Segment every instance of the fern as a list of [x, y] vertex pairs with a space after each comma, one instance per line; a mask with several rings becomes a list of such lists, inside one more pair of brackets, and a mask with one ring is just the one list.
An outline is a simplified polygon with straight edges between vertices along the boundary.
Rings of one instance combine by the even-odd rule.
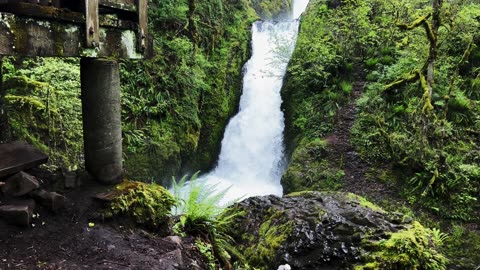
[[226, 269], [233, 269], [230, 262], [231, 254], [241, 261], [245, 261], [240, 252], [236, 249], [234, 239], [226, 233], [227, 229], [231, 226], [235, 217], [243, 213], [231, 213], [225, 212], [221, 202], [225, 196], [229, 188], [217, 192], [217, 185], [208, 185], [201, 181], [197, 180], [199, 172], [196, 172], [187, 183], [188, 176], [184, 176], [177, 182], [174, 177], [172, 180], [172, 192], [179, 203], [176, 206], [172, 211], [174, 215], [179, 215], [178, 221], [174, 226], [174, 230], [178, 233], [203, 237], [205, 242], [211, 242], [213, 251], [215, 256]]

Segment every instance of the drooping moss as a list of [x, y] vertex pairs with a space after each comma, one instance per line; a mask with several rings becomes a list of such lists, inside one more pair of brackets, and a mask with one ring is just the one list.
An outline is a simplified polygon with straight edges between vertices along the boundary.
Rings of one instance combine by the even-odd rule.
[[49, 155], [49, 165], [66, 167], [72, 169], [81, 166], [83, 147], [80, 98], [79, 100], [80, 89], [78, 60], [72, 59], [39, 58], [34, 60], [30, 59], [17, 60], [17, 62], [8, 57], [4, 86], [6, 107], [13, 139], [24, 139]]

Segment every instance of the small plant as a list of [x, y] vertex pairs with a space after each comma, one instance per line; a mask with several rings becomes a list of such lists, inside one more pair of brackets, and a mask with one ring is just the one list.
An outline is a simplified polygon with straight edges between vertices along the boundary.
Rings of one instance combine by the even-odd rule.
[[213, 255], [212, 245], [203, 241], [199, 239], [196, 239], [195, 244], [195, 245], [199, 250], [202, 255], [206, 258], [207, 258], [208, 264], [208, 266], [210, 270], [214, 270], [216, 265], [215, 262], [215, 258]]
[[176, 225], [176, 227], [180, 227], [182, 231], [191, 234], [196, 234], [203, 231], [208, 224], [215, 222], [216, 217], [224, 210], [220, 205], [220, 203], [228, 189], [220, 192], [216, 192], [215, 186], [210, 186], [197, 180], [199, 172], [198, 172], [191, 176], [189, 183], [186, 183], [187, 175], [181, 178], [178, 183], [173, 177], [172, 182], [172, 187], [174, 195], [179, 202], [173, 209], [173, 213], [180, 216], [179, 221]]
[[351, 83], [346, 81], [342, 81], [341, 83], [340, 81], [340, 87], [345, 94], [351, 94], [353, 89], [353, 87]]
[[213, 254], [220, 262], [224, 269], [233, 269], [230, 262], [231, 258], [230, 254], [235, 255], [238, 259], [243, 260], [243, 256], [239, 253], [233, 245], [234, 241], [226, 232], [226, 228], [230, 227], [235, 217], [242, 213], [225, 213], [223, 208], [220, 204], [228, 189], [217, 192], [215, 186], [210, 186], [202, 182], [197, 180], [199, 171], [191, 177], [189, 182], [186, 184], [187, 176], [182, 177], [178, 183], [173, 177], [172, 186], [173, 192], [179, 203], [173, 210], [174, 215], [179, 215], [178, 221], [174, 226], [174, 231], [183, 235], [187, 234], [200, 237], [204, 243], [211, 243]]

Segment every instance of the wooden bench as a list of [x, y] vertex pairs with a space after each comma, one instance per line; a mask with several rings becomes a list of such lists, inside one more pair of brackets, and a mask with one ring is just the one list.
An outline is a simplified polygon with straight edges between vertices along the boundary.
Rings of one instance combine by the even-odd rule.
[[0, 144], [0, 177], [2, 177], [16, 173], [20, 171], [35, 167], [45, 163], [48, 161], [48, 157], [43, 153], [37, 149], [23, 141], [16, 141], [10, 143]]

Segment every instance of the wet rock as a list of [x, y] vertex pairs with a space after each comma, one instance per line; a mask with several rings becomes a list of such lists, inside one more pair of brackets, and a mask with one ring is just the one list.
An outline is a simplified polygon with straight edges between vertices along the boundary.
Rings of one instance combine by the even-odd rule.
[[37, 201], [42, 205], [46, 207], [55, 212], [56, 212], [61, 209], [65, 206], [65, 197], [62, 195], [55, 192], [50, 192], [40, 189], [33, 191], [33, 192], [29, 194]]
[[7, 179], [1, 189], [4, 195], [9, 196], [17, 197], [22, 196], [27, 194], [33, 190], [39, 188], [39, 183], [35, 177], [24, 172], [20, 172]]
[[31, 223], [32, 217], [35, 207], [35, 202], [32, 200], [23, 200], [21, 201], [9, 202], [13, 204], [0, 206], [0, 215], [7, 223], [20, 226], [27, 226]]
[[288, 264], [294, 269], [348, 269], [360, 261], [366, 251], [363, 245], [364, 241], [374, 241], [386, 238], [388, 234], [405, 228], [408, 224], [396, 216], [392, 218], [389, 214], [362, 198], [353, 194], [337, 192], [301, 192], [281, 198], [272, 195], [266, 196], [249, 198], [231, 207], [228, 211], [239, 213], [229, 234], [233, 236], [237, 243], [241, 253], [245, 255], [250, 264], [258, 266], [262, 269], [275, 269], [281, 264]]

